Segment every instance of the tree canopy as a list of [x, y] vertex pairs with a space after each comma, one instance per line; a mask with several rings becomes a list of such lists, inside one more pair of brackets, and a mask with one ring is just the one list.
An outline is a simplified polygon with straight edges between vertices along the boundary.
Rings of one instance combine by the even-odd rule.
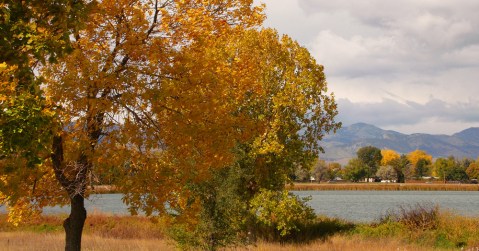
[[[36, 122], [35, 126], [46, 129], [45, 153], [37, 154], [43, 161], [28, 166], [10, 159], [2, 162], [0, 191], [5, 195], [1, 199], [9, 204], [12, 215], [20, 219], [27, 209], [39, 210], [46, 205], [71, 204], [71, 213], [64, 224], [67, 235], [66, 250], [80, 250], [81, 234], [86, 214], [83, 204], [88, 192], [87, 186], [98, 177], [106, 178], [114, 173], [113, 183], [124, 195], [124, 199], [133, 214], [142, 211], [149, 215], [155, 214], [166, 215], [174, 209], [176, 215], [191, 223], [204, 204], [197, 192], [196, 188], [213, 177], [218, 170], [238, 165], [249, 174], [248, 189], [252, 192], [250, 198], [263, 187], [275, 190], [282, 189], [295, 165], [310, 165], [321, 148], [318, 142], [326, 132], [335, 130], [341, 125], [333, 120], [337, 113], [334, 97], [328, 93], [322, 66], [318, 65], [306, 49], [287, 36], [279, 36], [275, 30], [259, 28], [264, 18], [261, 6], [253, 6], [251, 0], [203, 1], [198, 0], [176, 1], [159, 1], [104, 0], [89, 6], [88, 16], [83, 24], [58, 38], [49, 34], [44, 37], [57, 41], [64, 41], [69, 54], [58, 57], [55, 49], [50, 53], [59, 63], [45, 65], [38, 70], [44, 80], [41, 90], [33, 97], [43, 100], [41, 112], [49, 115], [46, 124]], [[19, 113], [23, 124], [33, 121]], [[4, 85], [11, 85], [15, 81], [8, 80]], [[35, 23], [35, 19], [30, 19], [28, 24]], [[12, 157], [11, 152], [3, 155]]]
[[381, 151], [379, 148], [372, 146], [366, 146], [359, 149], [358, 148], [357, 155], [358, 159], [360, 159], [366, 166], [368, 168], [367, 173], [367, 178], [369, 178], [376, 173], [378, 168], [379, 168], [382, 158]]
[[383, 149], [382, 148], [381, 153], [382, 158], [380, 164], [381, 166], [392, 165], [390, 164], [400, 158], [400, 156], [396, 151], [389, 149]]

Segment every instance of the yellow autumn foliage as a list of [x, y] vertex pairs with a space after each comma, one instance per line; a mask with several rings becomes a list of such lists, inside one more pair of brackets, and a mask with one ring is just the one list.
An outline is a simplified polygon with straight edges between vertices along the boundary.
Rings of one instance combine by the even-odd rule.
[[396, 151], [389, 149], [384, 149], [382, 150], [381, 151], [382, 158], [381, 161], [381, 166], [383, 166], [390, 165], [392, 161], [393, 161], [400, 158], [400, 156]]

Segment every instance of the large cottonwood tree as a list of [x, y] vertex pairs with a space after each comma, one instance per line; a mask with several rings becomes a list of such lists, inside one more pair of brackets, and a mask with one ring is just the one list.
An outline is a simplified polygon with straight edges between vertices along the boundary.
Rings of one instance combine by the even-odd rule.
[[[67, 250], [79, 250], [81, 246], [81, 234], [86, 215], [84, 205], [88, 183], [98, 175], [106, 176], [115, 173], [115, 184], [125, 195], [124, 200], [133, 214], [143, 210], [147, 215], [168, 213], [165, 204], [187, 218], [199, 209], [200, 203], [191, 199], [191, 189], [185, 189], [185, 184], [200, 183], [210, 177], [211, 171], [230, 165], [239, 159], [233, 148], [246, 143], [254, 149], [251, 154], [269, 156], [260, 162], [264, 166], [287, 146], [290, 150], [285, 158], [304, 150], [308, 158], [319, 150], [318, 141], [325, 131], [334, 130], [339, 126], [334, 121], [336, 106], [333, 98], [326, 94], [326, 84], [321, 66], [317, 65], [306, 50], [287, 37], [281, 38], [273, 31], [257, 29], [264, 19], [261, 7], [254, 7], [251, 0], [185, 0], [181, 1], [161, 0], [102, 0], [91, 10], [85, 26], [71, 37], [74, 51], [54, 66], [44, 68], [42, 72], [47, 80], [44, 87], [47, 101], [52, 103], [56, 127], [51, 127], [52, 141], [51, 158], [34, 168], [40, 174], [32, 178], [28, 171], [20, 176], [2, 176], [9, 184], [20, 183], [28, 193], [7, 195], [29, 199], [16, 201], [11, 206], [21, 212], [25, 203], [34, 202], [37, 208], [58, 203], [71, 204], [71, 214], [64, 222]], [[287, 159], [283, 163], [292, 163], [293, 158]]]

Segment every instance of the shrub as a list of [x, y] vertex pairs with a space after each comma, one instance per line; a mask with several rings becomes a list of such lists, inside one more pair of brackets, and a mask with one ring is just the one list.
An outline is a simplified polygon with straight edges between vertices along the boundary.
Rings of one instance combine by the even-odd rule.
[[274, 191], [263, 189], [261, 189], [259, 193], [251, 200], [251, 206], [250, 211], [255, 217], [258, 223], [274, 229], [274, 230], [281, 238], [285, 238], [289, 235], [300, 230], [301, 226], [311, 224], [316, 217], [312, 208], [305, 203], [311, 198], [305, 198], [301, 199], [297, 196], [293, 195], [286, 191]]
[[381, 222], [393, 221], [398, 222], [404, 225], [411, 230], [420, 230], [437, 229], [439, 222], [439, 208], [437, 205], [433, 206], [426, 204], [420, 204], [418, 203], [414, 205], [407, 205], [399, 206], [399, 209], [395, 212], [390, 212], [381, 218]]

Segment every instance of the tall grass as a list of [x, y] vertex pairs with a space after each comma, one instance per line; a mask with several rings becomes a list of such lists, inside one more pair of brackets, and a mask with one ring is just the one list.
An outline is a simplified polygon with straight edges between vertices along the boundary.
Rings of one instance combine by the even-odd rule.
[[[338, 219], [319, 217], [311, 224], [307, 226], [302, 226], [301, 231], [286, 240], [279, 240], [269, 236], [266, 230], [262, 233], [260, 228], [256, 229], [259, 239], [250, 246], [230, 248], [225, 250], [346, 250], [435, 250], [439, 249], [456, 250], [460, 249], [474, 251], [479, 250], [479, 218], [463, 217], [444, 211], [432, 205], [401, 206], [396, 210], [389, 213], [373, 224], [354, 224]], [[145, 217], [129, 216], [120, 216], [101, 214], [92, 214], [87, 218], [82, 246], [84, 250], [175, 250], [175, 245], [164, 236], [162, 230], [166, 227]], [[16, 228], [5, 222], [5, 215], [0, 215], [0, 251], [7, 250], [64, 250], [64, 236], [62, 223], [66, 215], [54, 216], [42, 216]]]
[[[272, 242], [258, 241], [256, 244], [244, 247], [228, 248], [224, 250], [249, 251], [359, 251], [382, 250], [386, 251], [393, 250], [412, 250], [421, 251], [432, 250], [432, 248], [418, 246], [413, 244], [408, 244], [392, 238], [378, 239], [366, 239], [358, 236], [336, 235], [324, 240], [319, 240], [305, 244], [284, 244]], [[3, 232], [2, 232], [0, 232], [0, 251], [16, 251], [39, 250], [59, 251], [64, 249], [64, 235], [60, 233]], [[148, 239], [131, 239], [125, 240], [99, 237], [86, 234], [83, 238], [82, 250], [108, 251], [115, 250], [125, 250], [154, 251], [159, 250], [163, 251], [176, 250], [174, 246], [166, 240]]]
[[[64, 233], [44, 233], [22, 232], [0, 232], [0, 251], [23, 251], [38, 250], [59, 251], [64, 250]], [[176, 250], [173, 244], [165, 240], [153, 239], [128, 239], [106, 238], [100, 236], [85, 234], [82, 239], [82, 250], [108, 251], [115, 250], [133, 250], [146, 251], [169, 250]]]
[[393, 238], [408, 243], [415, 244], [426, 247], [446, 249], [456, 249], [471, 248], [474, 250], [479, 250], [479, 218], [472, 218], [456, 215], [446, 211], [440, 211], [437, 206], [414, 205], [412, 206], [401, 207], [395, 212], [386, 214], [378, 224], [362, 225], [358, 225], [350, 234], [357, 235], [367, 238], [381, 239], [388, 238]]
[[[85, 235], [93, 235], [105, 238], [122, 239], [163, 239], [164, 235], [161, 226], [153, 222], [148, 218], [140, 216], [121, 216], [95, 213], [88, 216], [85, 222], [84, 231]], [[26, 232], [41, 233], [62, 233], [64, 230], [62, 224], [67, 215], [43, 215], [37, 218], [32, 219], [24, 223], [17, 228], [6, 222], [6, 215], [0, 215], [0, 232]]]
[[251, 251], [394, 251], [398, 250], [405, 251], [426, 251], [433, 250], [432, 248], [420, 246], [413, 244], [409, 244], [392, 238], [376, 239], [368, 239], [357, 236], [351, 236], [343, 234], [335, 235], [325, 240], [319, 240], [304, 244], [296, 244], [292, 243], [284, 244], [260, 241], [253, 246], [243, 247], [244, 248], [226, 249], [240, 251], [246, 250]]
[[299, 191], [316, 190], [372, 190], [395, 191], [479, 191], [479, 184], [443, 184], [435, 183], [431, 184], [421, 183], [335, 183], [296, 183], [293, 185], [288, 185], [286, 189]]

